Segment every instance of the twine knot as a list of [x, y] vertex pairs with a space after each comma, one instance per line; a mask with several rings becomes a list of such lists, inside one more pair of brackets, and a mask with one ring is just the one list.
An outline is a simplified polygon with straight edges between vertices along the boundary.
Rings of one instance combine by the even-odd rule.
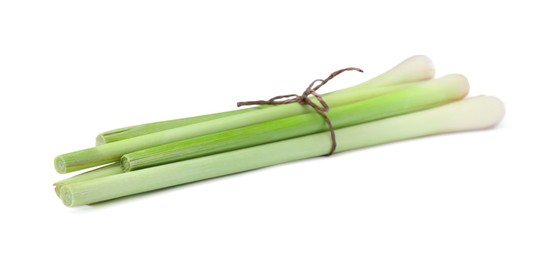
[[[294, 103], [299, 103], [302, 105], [308, 105], [311, 107], [323, 117], [329, 128], [332, 144], [330, 151], [327, 155], [333, 154], [337, 146], [334, 128], [329, 118], [326, 113], [329, 111], [329, 107], [320, 94], [319, 95], [316, 91], [336, 76], [346, 71], [354, 71], [363, 72], [360, 68], [349, 67], [344, 69], [338, 70], [332, 73], [325, 79], [317, 79], [312, 82], [301, 95], [295, 94], [284, 95], [276, 96], [268, 100], [263, 100], [239, 102], [237, 103], [237, 107], [249, 105], [276, 105]], [[320, 105], [318, 105], [308, 97], [312, 95], [317, 99]]]

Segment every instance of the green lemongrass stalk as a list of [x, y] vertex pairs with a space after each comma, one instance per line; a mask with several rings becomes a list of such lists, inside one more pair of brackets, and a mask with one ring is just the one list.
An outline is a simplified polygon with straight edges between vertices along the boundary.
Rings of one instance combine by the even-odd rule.
[[[177, 141], [245, 126], [272, 120], [283, 118], [306, 113], [316, 113], [312, 108], [295, 103], [276, 106], [270, 106], [264, 109], [258, 109], [221, 118], [175, 128], [110, 143], [58, 156], [55, 159], [55, 168], [60, 173], [66, 173], [71, 172], [118, 161], [122, 155], [136, 151]], [[389, 72], [388, 76], [380, 75], [379, 80], [373, 79], [351, 88], [344, 89], [323, 95], [323, 98], [332, 108], [338, 106], [351, 103], [378, 96], [401, 89], [424, 83], [425, 82], [415, 82], [406, 84], [387, 86], [386, 81], [394, 80]], [[405, 65], [401, 65], [402, 69], [398, 69], [393, 74], [398, 75], [402, 74], [399, 70], [407, 70], [417, 64], [417, 60], [423, 60], [428, 58], [415, 58]]]
[[[264, 108], [264, 106], [231, 111], [194, 117], [151, 123], [116, 129], [99, 134], [96, 139], [98, 145], [122, 140], [183, 126], [220, 118]], [[425, 56], [418, 55], [410, 58], [402, 62], [393, 68], [369, 81], [354, 87], [355, 90], [361, 87], [369, 87], [369, 85], [381, 86], [388, 85], [396, 85], [413, 82], [431, 79], [434, 75], [434, 68], [431, 60]]]
[[123, 173], [122, 167], [120, 163], [118, 162], [88, 171], [57, 182], [52, 185], [54, 185], [56, 194], [59, 196], [60, 190], [61, 187], [68, 184], [73, 183], [90, 180], [97, 178], [99, 178], [117, 174]]
[[[78, 206], [168, 187], [207, 179], [288, 162], [324, 155], [329, 152], [331, 142], [329, 133], [323, 132], [316, 134], [242, 149], [135, 171], [81, 182], [64, 185], [61, 190], [61, 197], [64, 204], [68, 206]], [[445, 133], [480, 129], [490, 127], [496, 124], [504, 117], [504, 104], [495, 97], [475, 97], [422, 111], [370, 122], [337, 130], [338, 147], [336, 152], [341, 152], [369, 146], [425, 136]]]
[[[308, 113], [301, 115], [269, 121], [216, 133], [179, 141], [138, 151], [122, 156], [121, 161], [124, 171], [130, 171], [218, 153], [282, 140], [329, 130], [328, 127], [321, 115], [317, 113]], [[468, 83], [465, 77], [456, 74], [390, 93], [377, 97], [333, 108], [327, 114], [335, 129], [363, 123], [384, 118], [419, 111], [462, 99], [468, 94]]]
[[260, 109], [263, 107], [255, 107], [253, 108], [249, 108], [229, 111], [205, 115], [186, 118], [171, 120], [157, 122], [144, 124], [121, 128], [104, 132], [98, 135], [96, 139], [96, 145], [100, 145], [108, 143], [114, 142], [139, 136], [183, 126], [211, 120], [248, 112], [256, 109]]

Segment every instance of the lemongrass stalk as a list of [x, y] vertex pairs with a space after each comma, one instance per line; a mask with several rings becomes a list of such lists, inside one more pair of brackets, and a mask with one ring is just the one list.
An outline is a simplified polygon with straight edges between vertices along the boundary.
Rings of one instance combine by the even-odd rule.
[[[243, 113], [166, 130], [106, 144], [58, 156], [55, 159], [55, 168], [60, 173], [66, 173], [71, 172], [118, 161], [122, 155], [136, 151], [177, 141], [236, 128], [263, 122], [311, 112], [316, 113], [310, 107], [294, 103], [277, 106], [270, 106], [264, 109], [258, 109]], [[422, 81], [399, 85], [387, 86], [386, 81], [391, 80], [391, 75], [387, 76], [380, 76], [378, 80], [373, 79], [351, 88], [344, 89], [323, 95], [324, 100], [328, 103], [330, 107], [334, 107], [381, 95], [418, 84], [423, 84]], [[400, 64], [395, 74], [401, 74], [400, 70], [410, 70], [410, 64], [417, 66], [417, 60], [423, 60], [428, 58], [416, 58], [410, 58], [411, 62]]]
[[[331, 143], [329, 133], [324, 132], [316, 134], [198, 158], [111, 176], [65, 185], [61, 188], [61, 196], [63, 203], [67, 206], [75, 206], [84, 205], [163, 188], [207, 179], [288, 162], [324, 155], [328, 153]], [[379, 144], [438, 134], [487, 128], [496, 124], [504, 117], [504, 104], [495, 97], [475, 97], [422, 111], [370, 122], [337, 130], [338, 148], [335, 152], [341, 152]]]
[[247, 112], [257, 109], [261, 109], [263, 107], [256, 107], [252, 108], [249, 108], [229, 111], [205, 115], [179, 119], [156, 122], [132, 126], [117, 129], [104, 132], [100, 134], [96, 137], [96, 145], [100, 145], [108, 143], [114, 142], [139, 136], [183, 126], [216, 119]]
[[[296, 116], [274, 120], [239, 128], [179, 141], [134, 152], [122, 156], [121, 160], [124, 171], [130, 171], [213, 154], [267, 143], [320, 132], [328, 130], [328, 127], [321, 115], [313, 112]], [[393, 92], [374, 98], [333, 108], [327, 114], [335, 129], [363, 123], [384, 118], [422, 110], [444, 104], [464, 98], [468, 92], [468, 83], [465, 77], [456, 74]]]
[[97, 178], [99, 178], [117, 174], [123, 173], [122, 167], [120, 163], [118, 162], [88, 171], [57, 182], [52, 185], [54, 185], [56, 194], [59, 196], [60, 188], [64, 185], [77, 182], [91, 180]]
[[[264, 106], [212, 114], [187, 118], [151, 123], [121, 128], [105, 132], [98, 135], [96, 139], [98, 145], [122, 140], [165, 130], [206, 121], [260, 109], [265, 108]], [[355, 87], [356, 90], [360, 87], [367, 87], [370, 85], [380, 86], [387, 85], [396, 85], [413, 82], [431, 79], [434, 75], [434, 68], [431, 60], [425, 56], [419, 55], [410, 58], [402, 62], [393, 68], [371, 80]]]
[[[127, 139], [61, 155], [55, 158], [55, 164], [56, 170], [60, 173], [66, 173], [74, 171], [118, 161], [123, 155], [133, 152], [182, 140], [219, 132], [277, 119], [308, 113], [316, 113], [311, 108], [295, 103], [276, 106], [272, 106], [265, 109], [251, 111], [246, 113], [238, 114], [226, 117], [162, 131]], [[404, 84], [385, 87], [378, 87], [373, 85], [369, 88], [361, 88], [351, 91], [338, 91], [329, 95], [324, 95], [323, 98], [329, 105], [332, 108], [387, 94], [394, 91], [411, 87], [432, 84], [445, 80], [446, 78], [441, 79]]]
[[[65, 173], [88, 168], [118, 161], [123, 155], [137, 151], [174, 142], [255, 124], [307, 113], [317, 113], [309, 107], [295, 103], [276, 106], [272, 106], [265, 109], [251, 111], [246, 113], [238, 114], [226, 117], [162, 131], [127, 139], [61, 155], [55, 158], [55, 164], [56, 170], [60, 173]], [[378, 87], [362, 88], [352, 91], [338, 91], [322, 97], [329, 105], [331, 109], [340, 106], [384, 95], [399, 90], [414, 87], [426, 86], [430, 84], [438, 84], [451, 78], [443, 78], [435, 80], [424, 81], [385, 87]]]

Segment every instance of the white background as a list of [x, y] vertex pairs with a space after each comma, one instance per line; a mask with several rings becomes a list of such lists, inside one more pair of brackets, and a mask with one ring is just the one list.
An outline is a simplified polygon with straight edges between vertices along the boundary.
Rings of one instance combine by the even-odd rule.
[[[108, 1], [0, 1], [0, 75], [2, 126], [2, 175], [0, 227], [0, 259], [23, 259], [53, 257], [64, 259], [500, 259], [558, 259], [558, 172], [556, 164], [557, 61], [556, 10], [546, 1], [286, 1], [271, 3], [265, 1]], [[56, 155], [92, 146], [97, 133], [123, 126], [234, 109], [236, 101], [266, 98], [280, 94], [301, 92], [311, 80], [327, 76], [331, 71], [348, 66], [362, 67], [366, 74], [346, 73], [323, 88], [326, 92], [364, 81], [417, 53], [433, 58], [439, 76], [455, 72], [465, 74], [471, 82], [471, 95], [488, 94], [501, 98], [508, 108], [506, 117], [499, 127], [486, 131], [440, 136], [387, 145], [263, 169], [90, 206], [66, 208], [54, 194], [52, 183], [65, 177], [56, 173], [51, 162]]]

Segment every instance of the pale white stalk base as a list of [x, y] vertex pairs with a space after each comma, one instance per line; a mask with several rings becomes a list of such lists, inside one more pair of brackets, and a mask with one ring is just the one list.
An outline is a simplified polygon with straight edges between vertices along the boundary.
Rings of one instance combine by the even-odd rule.
[[[328, 153], [331, 143], [330, 137], [328, 132], [307, 136], [194, 159], [101, 178], [93, 180], [64, 185], [61, 190], [61, 196], [64, 204], [68, 206], [76, 206], [98, 202], [139, 193], [216, 177], [288, 162], [324, 155]], [[336, 152], [340, 152], [380, 144], [431, 135], [451, 132], [473, 130], [490, 127], [498, 123], [504, 117], [504, 104], [496, 98], [483, 96], [467, 99], [431, 109], [336, 130], [338, 146]]]

